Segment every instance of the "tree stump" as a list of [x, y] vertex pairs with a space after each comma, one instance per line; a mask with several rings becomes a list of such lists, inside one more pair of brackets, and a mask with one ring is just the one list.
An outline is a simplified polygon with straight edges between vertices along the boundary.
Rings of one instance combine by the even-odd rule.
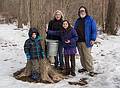
[[40, 77], [37, 81], [37, 82], [50, 83], [55, 83], [60, 81], [66, 77], [56, 71], [51, 65], [48, 59], [38, 59], [40, 60], [36, 59], [34, 60], [27, 61], [26, 67], [22, 68], [21, 70], [14, 73], [13, 75], [16, 79], [24, 81], [35, 82], [31, 79], [30, 78], [30, 77], [32, 73], [33, 70], [37, 71], [40, 75]]

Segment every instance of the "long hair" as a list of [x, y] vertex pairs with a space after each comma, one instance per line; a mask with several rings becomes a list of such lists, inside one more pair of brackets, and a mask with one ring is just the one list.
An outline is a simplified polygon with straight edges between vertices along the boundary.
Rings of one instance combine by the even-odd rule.
[[64, 33], [65, 29], [68, 33], [72, 28], [72, 27], [69, 21], [67, 20], [63, 20], [63, 21], [62, 25], [65, 21], [66, 22], [68, 23], [68, 27], [67, 30], [63, 27], [62, 29], [64, 30], [62, 30]]
[[88, 15], [88, 11], [86, 7], [84, 6], [80, 6], [79, 10], [78, 11], [78, 15], [80, 18], [80, 9], [83, 8], [85, 9], [86, 15]]

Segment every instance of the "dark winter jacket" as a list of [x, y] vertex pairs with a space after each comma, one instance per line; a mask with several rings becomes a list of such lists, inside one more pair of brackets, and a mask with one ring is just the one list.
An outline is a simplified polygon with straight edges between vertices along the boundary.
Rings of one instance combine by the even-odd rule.
[[[62, 24], [63, 20], [62, 19], [58, 20], [55, 19], [50, 21], [48, 26], [48, 30], [54, 31], [58, 31], [62, 30]], [[60, 40], [61, 42], [61, 37], [59, 36], [54, 35], [50, 34], [47, 34], [47, 39], [56, 40]]]
[[[29, 39], [26, 40], [24, 46], [24, 51], [26, 55], [27, 59], [37, 59], [44, 58], [44, 54], [41, 44], [41, 37], [40, 37], [38, 32], [36, 28], [32, 28], [29, 30], [29, 34], [27, 35], [29, 35]], [[37, 35], [35, 39], [32, 38], [32, 33], [36, 33]]]
[[[48, 31], [48, 34], [52, 34], [57, 36], [57, 35], [61, 37], [64, 49], [75, 48], [76, 48], [76, 42], [78, 39], [77, 33], [72, 27], [69, 31], [69, 32], [65, 30], [63, 31], [58, 31], [60, 32], [56, 31]], [[70, 40], [70, 43], [65, 43], [66, 40]]]
[[[88, 48], [93, 46], [90, 44], [91, 39], [92, 40], [95, 41], [96, 40], [97, 32], [96, 23], [94, 19], [90, 16], [86, 16], [85, 19], [84, 29], [85, 37], [85, 41], [86, 45]], [[80, 18], [78, 18], [75, 23], [74, 28], [78, 33], [79, 30], [79, 24]], [[79, 34], [78, 35], [80, 38]]]
[[85, 35], [84, 31], [85, 25], [85, 18], [80, 18], [79, 22], [77, 23], [79, 24], [76, 31], [79, 37], [77, 42], [85, 42]]

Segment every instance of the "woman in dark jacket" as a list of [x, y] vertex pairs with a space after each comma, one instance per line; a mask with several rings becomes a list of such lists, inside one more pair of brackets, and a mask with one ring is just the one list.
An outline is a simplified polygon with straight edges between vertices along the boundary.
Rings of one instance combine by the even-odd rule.
[[[55, 55], [55, 67], [58, 68], [58, 64], [60, 63], [60, 69], [63, 69], [64, 65], [63, 56], [62, 50], [63, 52], [63, 46], [62, 45], [60, 36], [52, 35], [54, 34], [47, 34], [47, 35], [46, 39], [53, 40], [58, 40], [59, 43], [58, 48], [58, 52], [56, 53], [58, 53], [56, 57]], [[50, 21], [48, 26], [48, 30], [54, 31], [58, 31], [62, 30], [63, 14], [60, 10], [57, 10], [54, 14], [54, 19]], [[59, 58], [59, 59], [58, 60], [58, 58]]]
[[[76, 75], [75, 72], [75, 61], [76, 47], [76, 42], [78, 39], [78, 37], [76, 31], [71, 27], [70, 23], [66, 20], [63, 21], [63, 26], [62, 31], [57, 32], [59, 31], [52, 31], [48, 30], [48, 34], [52, 34], [57, 36], [61, 36], [62, 42], [64, 49], [65, 64], [66, 75], [72, 74], [70, 75], [75, 76]], [[69, 58], [71, 62], [71, 66], [70, 68], [69, 60]]]

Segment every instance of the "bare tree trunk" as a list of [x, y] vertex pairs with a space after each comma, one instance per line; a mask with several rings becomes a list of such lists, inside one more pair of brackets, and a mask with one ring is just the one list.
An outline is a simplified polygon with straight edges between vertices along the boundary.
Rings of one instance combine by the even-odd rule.
[[27, 11], [26, 9], [27, 12], [28, 22], [29, 24], [30, 21], [30, 0], [25, 0], [27, 1], [26, 6]]
[[115, 0], [109, 0], [108, 7], [107, 16], [105, 28], [105, 32], [108, 34], [116, 34], [116, 32], [117, 32], [115, 28], [116, 26], [115, 27], [116, 23], [115, 25], [116, 19], [116, 4]]
[[102, 0], [102, 29], [104, 30], [105, 29], [104, 22], [104, 16], [105, 18], [104, 11], [104, 7], [105, 9], [104, 4], [104, 0]]
[[29, 17], [29, 6], [30, 2], [29, 4], [30, 0], [22, 0], [22, 8], [23, 6], [22, 11], [22, 21], [24, 25], [28, 25], [26, 24], [28, 23], [30, 18]]
[[[44, 14], [43, 6], [44, 6], [46, 1], [41, 0], [37, 1], [39, 0], [30, 0], [30, 25], [31, 27], [35, 27], [35, 28], [39, 29], [40, 34], [43, 38], [43, 41], [42, 46], [45, 46], [44, 40], [45, 36], [45, 32], [44, 27], [42, 23], [42, 22], [45, 18], [45, 16], [41, 14]], [[45, 58], [43, 59], [38, 60], [38, 63], [39, 73], [41, 77], [40, 78], [42, 79], [39, 79], [43, 82], [47, 82], [52, 83], [57, 82], [63, 79], [64, 77], [56, 71], [54, 69], [51, 65], [49, 60]], [[34, 62], [32, 63], [26, 64], [26, 67], [20, 71], [23, 71], [19, 74], [15, 76], [17, 79], [18, 79], [24, 76], [28, 76], [26, 73], [27, 69], [25, 69], [29, 66], [28, 65], [36, 64], [35, 65], [37, 64]], [[42, 5], [39, 4], [43, 3], [42, 4]], [[44, 21], [43, 23], [45, 23]]]
[[[35, 1], [31, 0], [30, 5], [30, 15], [31, 21], [30, 19], [31, 27], [37, 27], [35, 28], [39, 29], [40, 34], [43, 38], [43, 40], [42, 45], [44, 49], [45, 43], [44, 41], [45, 37], [45, 33], [46, 35], [45, 30], [45, 25], [44, 27], [45, 23], [45, 19], [44, 21], [45, 17], [44, 13], [45, 14], [43, 7], [45, 6], [46, 0], [44, 2], [43, 0]], [[54, 71], [54, 70], [51, 66], [48, 60], [46, 59], [44, 59], [42, 64], [41, 62], [40, 64], [40, 68], [44, 68], [43, 69], [40, 74], [41, 74], [41, 77], [43, 81], [46, 81], [55, 82], [53, 81], [58, 79], [59, 81], [61, 78], [60, 74], [59, 76], [58, 73]], [[42, 5], [39, 4], [43, 3], [42, 4]]]
[[27, 23], [28, 23], [30, 18], [29, 17], [29, 0], [19, 0], [19, 8], [18, 21], [18, 28], [22, 28], [22, 24], [27, 25]]
[[23, 4], [22, 6], [23, 2], [22, 0], [19, 0], [19, 12], [18, 16], [19, 14], [18, 19], [18, 28], [22, 28], [22, 16], [23, 10], [22, 12], [23, 8]]
[[0, 0], [0, 12], [4, 11], [3, 10], [3, 6], [4, 0]]

